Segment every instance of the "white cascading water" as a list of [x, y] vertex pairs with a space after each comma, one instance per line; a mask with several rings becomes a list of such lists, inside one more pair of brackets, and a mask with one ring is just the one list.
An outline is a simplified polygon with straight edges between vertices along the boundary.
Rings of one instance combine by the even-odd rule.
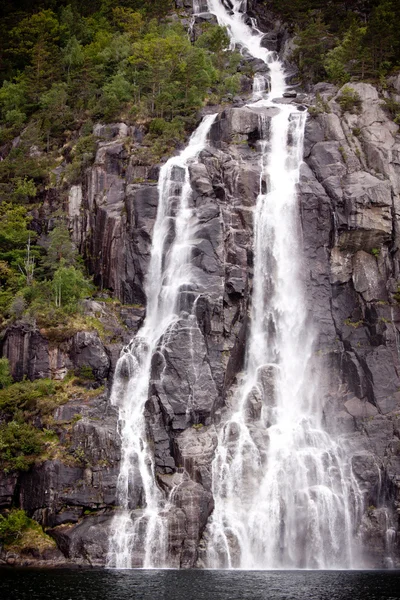
[[[229, 416], [219, 431], [219, 441], [213, 465], [213, 491], [215, 506], [207, 531], [207, 567], [214, 568], [269, 569], [274, 568], [351, 568], [359, 565], [353, 546], [355, 512], [362, 506], [361, 496], [339, 444], [322, 427], [322, 402], [318, 395], [317, 375], [312, 369], [313, 333], [309, 323], [301, 278], [302, 262], [300, 222], [296, 191], [303, 151], [303, 137], [306, 115], [294, 106], [274, 103], [272, 99], [282, 96], [285, 89], [284, 71], [277, 55], [261, 47], [261, 33], [249, 27], [243, 20], [241, 0], [231, 0], [232, 10], [227, 10], [221, 0], [208, 0], [208, 8], [227, 29], [233, 46], [237, 45], [269, 65], [272, 90], [267, 96], [261, 91], [259, 77], [255, 82], [253, 101], [265, 96], [252, 106], [279, 107], [279, 113], [272, 118], [268, 138], [261, 142], [262, 156], [260, 189], [254, 219], [254, 272], [250, 330], [244, 372], [233, 397], [228, 403]], [[266, 119], [260, 116], [262, 130]]]
[[[192, 241], [195, 235], [196, 221], [194, 210], [190, 205], [191, 187], [189, 177], [189, 165], [205, 147], [208, 133], [216, 115], [210, 115], [205, 117], [191, 138], [189, 144], [179, 156], [171, 158], [161, 169], [158, 186], [159, 202], [154, 230], [149, 271], [146, 281], [147, 310], [145, 322], [137, 335], [123, 351], [117, 365], [111, 399], [111, 403], [119, 408], [119, 424], [122, 446], [121, 466], [117, 487], [118, 500], [120, 507], [113, 520], [108, 559], [108, 566], [127, 569], [136, 566], [147, 568], [168, 566], [166, 518], [162, 512], [165, 502], [164, 496], [158, 487], [155, 478], [153, 454], [148, 444], [144, 412], [149, 390], [152, 358], [162, 338], [179, 317], [179, 296], [181, 291], [196, 284], [190, 264]], [[133, 565], [132, 560], [133, 552], [142, 557], [140, 563]], [[138, 511], [138, 504], [143, 508]]]
[[266, 87], [267, 83], [265, 77], [261, 74], [257, 74], [254, 76], [253, 85], [253, 102], [258, 101], [264, 99], [266, 91]]

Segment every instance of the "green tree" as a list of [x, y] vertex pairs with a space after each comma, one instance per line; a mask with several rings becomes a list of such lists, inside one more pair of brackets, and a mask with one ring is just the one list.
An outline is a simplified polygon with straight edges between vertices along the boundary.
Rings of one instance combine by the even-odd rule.
[[230, 39], [226, 29], [217, 25], [207, 24], [203, 27], [203, 32], [199, 37], [196, 42], [197, 47], [206, 49], [210, 51], [215, 59], [214, 64], [218, 69], [222, 69], [226, 56], [226, 52], [225, 52], [230, 45]]
[[57, 73], [59, 52], [58, 46], [59, 36], [59, 23], [54, 13], [50, 10], [44, 10], [23, 19], [11, 32], [12, 45], [11, 52], [27, 66], [26, 71], [29, 97], [36, 103], [39, 98], [40, 94], [48, 88]]
[[0, 361], [0, 389], [2, 389], [8, 387], [12, 382], [12, 377], [10, 371], [10, 367], [9, 362], [7, 358], [1, 358]]
[[26, 245], [32, 233], [32, 232], [27, 229], [31, 219], [26, 213], [25, 207], [11, 204], [12, 203], [2, 203], [0, 206], [0, 249], [1, 247], [0, 257], [1, 261], [1, 255], [11, 250], [24, 248]]
[[347, 82], [354, 78], [363, 80], [371, 71], [372, 58], [369, 46], [367, 43], [367, 26], [362, 25], [354, 18], [340, 44], [328, 52], [325, 62], [325, 68], [331, 80], [342, 84]]
[[167, 116], [171, 117], [180, 112], [184, 112], [190, 109], [197, 108], [202, 102], [210, 85], [216, 79], [216, 72], [213, 66], [209, 55], [203, 48], [193, 47], [187, 37], [181, 29], [167, 31], [163, 37], [155, 33], [148, 34], [133, 45], [133, 55], [127, 60], [132, 67], [131, 74], [136, 92], [140, 98], [146, 97], [148, 109], [151, 115], [162, 117]]
[[63, 63], [67, 71], [67, 83], [70, 79], [71, 70], [77, 69], [83, 65], [85, 59], [84, 55], [84, 51], [83, 47], [76, 37], [72, 36], [73, 37], [69, 38], [65, 46], [62, 50], [62, 57]]
[[293, 58], [298, 66], [301, 77], [304, 81], [315, 82], [325, 77], [325, 70], [324, 65], [327, 52], [332, 48], [333, 42], [332, 38], [327, 26], [323, 21], [321, 15], [316, 16], [318, 17], [312, 19], [308, 25], [302, 30], [298, 29], [295, 40], [296, 48], [293, 54]]
[[42, 117], [43, 129], [45, 130], [47, 139], [47, 148], [49, 152], [49, 140], [50, 136], [55, 136], [59, 135], [65, 130], [72, 119], [72, 112], [68, 104], [67, 84], [63, 82], [58, 83], [53, 83], [50, 89], [41, 94], [39, 101], [42, 112]]
[[26, 104], [27, 86], [25, 78], [23, 76], [19, 76], [14, 82], [4, 81], [2, 86], [0, 89], [0, 106], [2, 118], [7, 121], [7, 114], [16, 111], [23, 116], [24, 121], [26, 117]]
[[144, 19], [142, 14], [131, 9], [120, 6], [117, 7], [112, 10], [113, 20], [117, 27], [121, 29], [129, 35], [130, 40], [134, 41], [139, 38], [144, 29], [145, 25]]
[[31, 62], [37, 54], [37, 45], [52, 47], [58, 42], [59, 36], [59, 23], [53, 11], [49, 10], [42, 10], [42, 11], [22, 19], [18, 25], [11, 32], [11, 36], [12, 44], [10, 49], [13, 54], [24, 57], [27, 63]]
[[70, 237], [69, 231], [64, 221], [61, 221], [50, 231], [47, 249], [47, 255], [42, 261], [44, 266], [48, 268], [51, 272], [55, 272], [59, 268], [61, 264], [65, 267], [75, 266], [77, 259], [77, 251]]
[[18, 177], [13, 180], [13, 194], [12, 192], [13, 201], [17, 203], [26, 203], [36, 197], [37, 193], [37, 189], [35, 184], [33, 180], [27, 177]]
[[52, 281], [52, 286], [54, 294], [54, 299], [56, 307], [63, 307], [66, 311], [71, 313], [76, 312], [79, 300], [91, 295], [92, 291], [92, 284], [86, 279], [81, 271], [72, 266], [67, 267], [62, 262], [55, 272]]
[[340, 94], [337, 99], [337, 101], [341, 107], [342, 113], [346, 112], [350, 112], [356, 114], [360, 112], [362, 106], [362, 102], [361, 98], [357, 92], [352, 88], [348, 84], [341, 89]]
[[381, 0], [372, 12], [368, 25], [366, 36], [366, 43], [369, 47], [372, 59], [372, 75], [377, 76], [387, 73], [391, 66], [400, 49], [399, 21], [400, 15], [400, 8], [397, 1], [389, 0]]
[[102, 108], [106, 117], [109, 118], [111, 117], [120, 110], [122, 105], [132, 99], [133, 92], [132, 85], [125, 77], [123, 73], [116, 73], [103, 87], [103, 101]]

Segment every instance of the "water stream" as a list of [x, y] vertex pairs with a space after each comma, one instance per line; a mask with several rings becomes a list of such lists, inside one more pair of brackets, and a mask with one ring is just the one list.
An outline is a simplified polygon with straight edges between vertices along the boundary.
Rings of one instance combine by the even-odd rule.
[[[312, 366], [314, 335], [307, 316], [307, 305], [303, 292], [300, 220], [296, 191], [303, 151], [303, 139], [306, 115], [294, 105], [274, 104], [273, 99], [281, 96], [285, 90], [285, 74], [277, 55], [261, 47], [262, 34], [244, 23], [241, 0], [233, 0], [231, 11], [219, 0], [208, 0], [209, 10], [228, 31], [232, 44], [267, 63], [270, 69], [271, 89], [268, 94], [261, 89], [259, 76], [255, 78], [253, 107], [279, 106], [279, 113], [271, 119], [270, 131], [261, 142], [260, 189], [254, 216], [254, 272], [250, 330], [244, 371], [228, 410], [228, 417], [220, 431], [218, 446], [213, 464], [213, 491], [215, 506], [208, 529], [207, 567], [215, 568], [267, 569], [280, 568], [352, 568], [358, 564], [353, 543], [353, 515], [361, 497], [341, 448], [322, 427], [322, 404], [319, 394], [317, 374]], [[260, 130], [268, 133], [265, 117], [260, 116]]]
[[[153, 453], [149, 447], [144, 412], [149, 390], [152, 358], [162, 338], [173, 326], [179, 316], [179, 293], [195, 284], [194, 275], [190, 265], [192, 241], [196, 227], [195, 213], [190, 205], [191, 187], [189, 177], [189, 165], [206, 146], [207, 136], [216, 115], [210, 115], [205, 117], [192, 136], [188, 145], [179, 156], [171, 158], [161, 169], [158, 185], [158, 210], [154, 228], [149, 271], [146, 282], [147, 309], [145, 322], [137, 335], [123, 351], [117, 365], [111, 397], [111, 403], [119, 408], [119, 427], [122, 445], [121, 467], [117, 487], [118, 501], [121, 508], [113, 519], [108, 562], [109, 567], [124, 568], [139, 566], [146, 568], [168, 566], [166, 518], [162, 511], [166, 499], [156, 484]], [[141, 564], [132, 564], [133, 548], [141, 554]], [[138, 504], [144, 507], [139, 511], [134, 509]]]

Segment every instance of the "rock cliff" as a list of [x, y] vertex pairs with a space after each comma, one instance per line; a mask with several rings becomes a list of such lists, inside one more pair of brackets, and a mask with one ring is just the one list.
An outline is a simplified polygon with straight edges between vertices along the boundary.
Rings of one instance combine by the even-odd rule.
[[[353, 474], [365, 500], [357, 534], [364, 544], [366, 564], [374, 568], [400, 564], [400, 549], [392, 533], [399, 528], [400, 494], [400, 297], [399, 288], [400, 146], [399, 128], [382, 108], [383, 99], [371, 84], [350, 84], [362, 99], [359, 111], [344, 112], [340, 103], [342, 91], [329, 84], [318, 84], [313, 91], [294, 100], [312, 107], [306, 125], [304, 156], [298, 193], [310, 322], [319, 331], [316, 352], [328, 375], [322, 389], [326, 428], [340, 433], [343, 446], [352, 456]], [[141, 130], [121, 124], [95, 127], [99, 141], [95, 162], [81, 183], [71, 188], [69, 196], [70, 229], [98, 285], [111, 290], [123, 304], [117, 316], [103, 303], [87, 303], [86, 312], [100, 315], [111, 331], [103, 340], [96, 331], [75, 331], [60, 342], [41, 330], [14, 325], [4, 333], [3, 354], [9, 358], [15, 376], [62, 378], [71, 367], [90, 366], [98, 382], [107, 381], [107, 391], [94, 399], [76, 398], [54, 411], [61, 441], [79, 451], [80, 462], [68, 462], [63, 455], [35, 466], [28, 473], [0, 475], [0, 507], [19, 505], [50, 532], [67, 561], [100, 566], [106, 563], [110, 523], [116, 503], [116, 484], [119, 471], [120, 448], [116, 413], [107, 400], [118, 351], [136, 333], [143, 317], [145, 300], [144, 285], [158, 200], [157, 185], [158, 165], [137, 165], [134, 150], [140, 145]], [[199, 298], [189, 290], [182, 290], [180, 319], [153, 362], [146, 417], [160, 487], [166, 495], [174, 488], [169, 516], [169, 551], [172, 567], [201, 566], [202, 536], [212, 509], [211, 466], [224, 407], [238, 381], [243, 364], [252, 281], [253, 210], [260, 187], [261, 112], [267, 124], [276, 110], [226, 106], [221, 109], [211, 130], [209, 146], [190, 167], [191, 198], [199, 223], [192, 258], [203, 291]], [[286, 33], [280, 28], [265, 41], [282, 50]], [[132, 506], [140, 512], [142, 492], [137, 488]], [[390, 82], [400, 95], [400, 78]], [[257, 415], [257, 398], [249, 409]], [[188, 410], [186, 398], [194, 399]], [[254, 2], [256, 14], [262, 9]]]

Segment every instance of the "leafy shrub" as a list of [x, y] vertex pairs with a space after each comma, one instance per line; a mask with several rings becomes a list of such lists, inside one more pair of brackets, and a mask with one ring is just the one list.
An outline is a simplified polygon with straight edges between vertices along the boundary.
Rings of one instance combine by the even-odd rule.
[[359, 113], [362, 107], [362, 101], [358, 93], [349, 86], [345, 85], [342, 89], [339, 96], [338, 95], [337, 101], [341, 108], [342, 113], [348, 112], [355, 113], [353, 114]]
[[37, 191], [35, 184], [33, 180], [26, 177], [25, 178], [17, 177], [14, 181], [13, 200], [17, 203], [22, 203], [27, 201], [36, 197]]
[[71, 153], [72, 158], [72, 162], [67, 165], [65, 176], [67, 182], [70, 184], [76, 183], [81, 177], [85, 169], [89, 167], [94, 162], [97, 144], [95, 136], [91, 134], [85, 135], [80, 138]]
[[4, 358], [3, 358], [1, 359], [0, 360], [0, 389], [2, 389], [8, 387], [12, 382], [12, 377], [10, 372], [10, 368], [8, 359]]
[[400, 103], [396, 101], [391, 98], [386, 98], [382, 104], [382, 109], [383, 107], [396, 124], [400, 125]]
[[55, 381], [44, 379], [40, 379], [35, 381], [22, 381], [0, 390], [0, 411], [10, 418], [14, 418], [15, 414], [21, 411], [28, 411], [35, 414], [38, 410], [38, 405], [40, 400], [46, 397], [55, 396], [58, 387]]
[[55, 408], [67, 400], [70, 380], [59, 382], [43, 379], [34, 381], [24, 381], [10, 385], [0, 391], [0, 416], [3, 421], [0, 425], [0, 468], [6, 471], [27, 470], [36, 460], [42, 456], [49, 443], [54, 441], [55, 433], [50, 429], [43, 428], [46, 424], [51, 423], [51, 416]]
[[5, 471], [14, 470], [28, 470], [35, 459], [44, 449], [44, 444], [43, 433], [28, 423], [19, 422], [14, 420], [8, 423], [4, 423], [0, 425], [0, 463]]
[[317, 115], [325, 113], [330, 113], [331, 109], [327, 101], [322, 97], [320, 93], [316, 94], [315, 102], [315, 106], [313, 106], [309, 107], [309, 112], [312, 116]]
[[35, 521], [29, 518], [23, 510], [17, 509], [13, 509], [6, 514], [0, 517], [0, 541], [11, 550], [17, 551], [23, 554], [24, 549], [30, 550], [33, 548], [41, 554], [48, 549], [54, 548], [56, 544], [52, 538], [45, 534], [41, 526]]
[[29, 526], [31, 521], [23, 510], [13, 509], [5, 516], [0, 515], [0, 539], [2, 543], [9, 544], [21, 537], [23, 533]]
[[26, 115], [24, 113], [17, 109], [12, 109], [14, 110], [7, 111], [4, 118], [5, 122], [7, 125], [17, 129], [17, 130], [21, 128], [24, 123], [26, 119]]
[[78, 375], [80, 378], [86, 381], [91, 381], [95, 380], [95, 376], [94, 375], [93, 370], [90, 366], [84, 365], [82, 365], [79, 370]]
[[149, 131], [151, 134], [158, 135], [162, 135], [165, 131], [168, 125], [165, 119], [159, 118], [154, 118], [150, 123], [149, 127]]

